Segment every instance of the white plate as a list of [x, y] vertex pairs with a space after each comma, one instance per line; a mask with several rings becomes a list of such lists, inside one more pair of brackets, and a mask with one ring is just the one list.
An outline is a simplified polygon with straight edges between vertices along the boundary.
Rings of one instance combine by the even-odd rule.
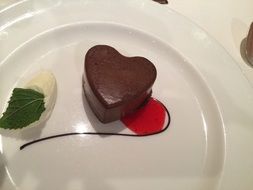
[[[128, 1], [119, 0], [53, 1], [27, 1], [23, 0], [4, 8], [0, 12], [0, 110], [3, 111], [13, 88], [32, 73], [42, 69], [50, 69], [55, 74], [58, 84], [58, 97], [52, 116], [44, 126], [19, 132], [2, 132], [0, 149], [1, 153], [0, 164], [0, 189], [43, 190], [59, 189], [64, 190], [95, 189], [175, 189], [203, 190], [224, 189], [250, 189], [252, 185], [252, 155], [253, 91], [236, 64], [223, 48], [222, 48], [202, 30], [183, 17], [165, 7], [149, 1], [132, 0]], [[98, 122], [83, 99], [81, 79], [83, 72], [83, 62], [86, 51], [95, 44], [107, 44], [116, 48], [125, 55], [132, 56], [141, 55], [151, 60], [157, 68], [158, 76], [153, 89], [153, 95], [165, 104], [171, 115], [171, 124], [169, 129], [162, 134], [150, 137], [140, 138], [90, 136], [86, 135], [64, 137], [41, 142], [28, 147], [22, 151], [18, 150], [21, 145], [34, 139], [67, 132], [81, 132], [98, 130], [107, 131], [113, 130], [117, 125], [121, 126], [119, 130], [128, 131], [117, 122], [103, 126]]]

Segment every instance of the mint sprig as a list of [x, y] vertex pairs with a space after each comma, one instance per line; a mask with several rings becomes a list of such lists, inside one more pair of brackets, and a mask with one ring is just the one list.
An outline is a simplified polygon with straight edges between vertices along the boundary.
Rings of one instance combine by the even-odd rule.
[[8, 101], [8, 106], [2, 117], [0, 119], [0, 128], [9, 129], [19, 129], [25, 127], [34, 122], [38, 120], [43, 112], [45, 111], [44, 95], [43, 94], [31, 89], [29, 89], [15, 88], [12, 93], [12, 95], [9, 102]]

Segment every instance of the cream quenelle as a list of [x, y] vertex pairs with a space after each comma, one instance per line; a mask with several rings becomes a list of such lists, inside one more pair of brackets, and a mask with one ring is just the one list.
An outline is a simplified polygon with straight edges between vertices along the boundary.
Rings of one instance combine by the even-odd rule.
[[0, 119], [0, 128], [7, 129], [18, 129], [36, 126], [42, 123], [49, 118], [51, 114], [54, 107], [57, 95], [57, 89], [56, 80], [53, 74], [49, 71], [41, 71], [31, 78], [26, 84], [21, 87], [17, 87], [13, 90], [7, 107], [5, 111]]
[[48, 71], [45, 70], [40, 72], [31, 79], [25, 86], [25, 88], [34, 90], [41, 93], [45, 95], [44, 102], [45, 110], [42, 114], [39, 120], [31, 124], [31, 126], [34, 126], [39, 124], [43, 122], [49, 118], [51, 114], [54, 107], [57, 95], [57, 85], [56, 80], [52, 72]]

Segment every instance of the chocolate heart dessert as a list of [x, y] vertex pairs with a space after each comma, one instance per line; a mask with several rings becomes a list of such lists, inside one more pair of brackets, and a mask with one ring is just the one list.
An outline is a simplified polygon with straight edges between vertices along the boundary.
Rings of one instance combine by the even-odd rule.
[[152, 92], [152, 86], [156, 78], [156, 68], [149, 60], [143, 57], [126, 57], [120, 54], [118, 51], [111, 47], [106, 45], [98, 45], [89, 49], [85, 57], [85, 72], [83, 80], [83, 85], [85, 94], [90, 106], [95, 114], [101, 122], [105, 123], [117, 120], [126, 115], [135, 111], [147, 102]]

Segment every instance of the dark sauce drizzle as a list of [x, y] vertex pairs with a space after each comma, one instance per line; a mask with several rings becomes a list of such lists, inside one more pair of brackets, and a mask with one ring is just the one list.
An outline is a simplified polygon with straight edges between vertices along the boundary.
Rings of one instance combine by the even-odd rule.
[[31, 141], [20, 146], [20, 150], [22, 150], [27, 147], [33, 144], [43, 141], [66, 136], [79, 135], [84, 135], [82, 134], [89, 135], [100, 135], [115, 136], [119, 136], [136, 137], [143, 137], [150, 136], [162, 133], [163, 132], [168, 129], [168, 128], [170, 124], [171, 118], [168, 109], [160, 102], [159, 102], [164, 108], [167, 114], [168, 118], [168, 120], [166, 126], [161, 130], [153, 133], [143, 134], [133, 134], [117, 133], [113, 133], [95, 132], [87, 132], [79, 133], [77, 132], [67, 133], [56, 135], [46, 137], [32, 141]]

